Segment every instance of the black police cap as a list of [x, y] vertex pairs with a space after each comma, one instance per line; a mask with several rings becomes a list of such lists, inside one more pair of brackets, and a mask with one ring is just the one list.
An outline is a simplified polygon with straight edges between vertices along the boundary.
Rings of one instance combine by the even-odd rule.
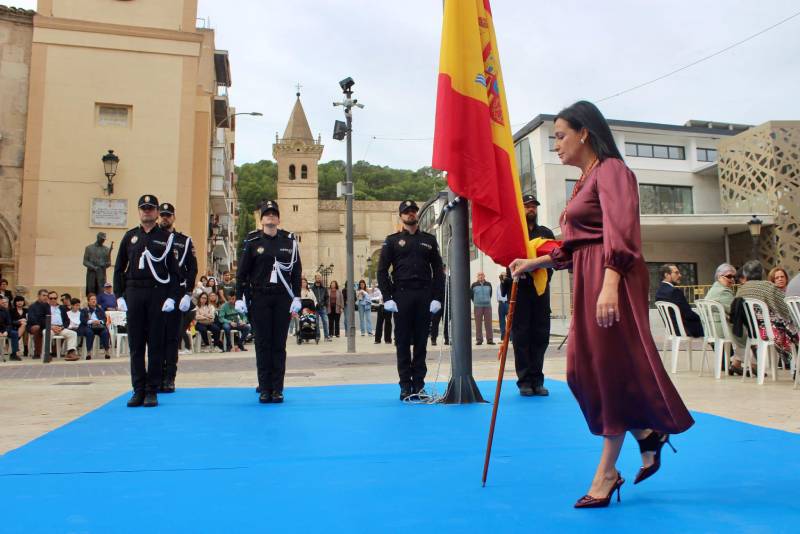
[[266, 200], [261, 206], [261, 216], [263, 217], [266, 213], [271, 211], [275, 212], [280, 217], [280, 213], [278, 203], [273, 200]]
[[149, 206], [156, 208], [160, 205], [159, 204], [157, 197], [153, 195], [146, 194], [141, 196], [138, 201], [138, 207], [141, 208]]
[[412, 200], [406, 200], [401, 202], [399, 208], [399, 213], [401, 214], [408, 210], [414, 210], [419, 211], [418, 205]]
[[522, 201], [523, 199], [523, 204], [527, 204], [532, 203], [536, 206], [540, 206], [540, 202], [536, 199], [535, 195], [527, 194], [522, 196]]
[[165, 214], [174, 215], [175, 213], [175, 207], [171, 204], [166, 202], [159, 205], [159, 213], [161, 214]]

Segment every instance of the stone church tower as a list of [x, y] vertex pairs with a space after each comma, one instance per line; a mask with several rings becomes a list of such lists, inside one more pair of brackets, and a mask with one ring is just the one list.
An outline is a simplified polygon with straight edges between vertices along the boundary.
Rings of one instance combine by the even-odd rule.
[[298, 93], [283, 138], [277, 138], [273, 148], [273, 154], [278, 166], [277, 193], [281, 214], [281, 228], [296, 234], [299, 241], [303, 271], [308, 275], [316, 271], [319, 261], [319, 213], [318, 164], [324, 148], [320, 138], [314, 140]]

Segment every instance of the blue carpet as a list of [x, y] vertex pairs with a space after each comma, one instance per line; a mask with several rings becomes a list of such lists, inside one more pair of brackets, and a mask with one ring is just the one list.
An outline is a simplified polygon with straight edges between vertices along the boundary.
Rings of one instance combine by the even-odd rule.
[[[285, 405], [259, 405], [253, 389], [194, 389], [161, 396], [158, 409], [127, 409], [124, 396], [0, 458], [0, 532], [346, 532], [401, 532], [405, 534], [453, 532], [615, 532], [797, 532], [800, 527], [800, 436], [697, 413], [697, 426], [674, 439], [679, 455], [665, 448], [662, 471], [638, 487], [631, 484], [640, 463], [635, 440], [627, 438], [619, 467], [628, 481], [622, 488], [623, 502], [602, 510], [572, 510], [572, 503], [586, 491], [599, 454], [600, 439], [590, 435], [566, 384], [550, 381], [550, 398], [520, 398], [512, 382], [505, 383], [487, 488], [481, 488], [480, 479], [491, 405], [447, 406], [405, 405], [396, 400], [397, 386], [387, 385], [289, 388]], [[490, 397], [494, 384], [480, 384], [485, 397]]]

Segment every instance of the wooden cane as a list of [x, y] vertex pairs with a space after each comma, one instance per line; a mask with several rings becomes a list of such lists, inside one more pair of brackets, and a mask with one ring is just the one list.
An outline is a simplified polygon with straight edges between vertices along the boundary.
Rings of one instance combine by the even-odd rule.
[[498, 408], [506, 360], [508, 346], [515, 307], [518, 287], [518, 279], [514, 278], [511, 291], [509, 309], [506, 320], [506, 325], [505, 334], [499, 352], [500, 363], [493, 408], [486, 451], [482, 477], [482, 486], [485, 487], [488, 471]]

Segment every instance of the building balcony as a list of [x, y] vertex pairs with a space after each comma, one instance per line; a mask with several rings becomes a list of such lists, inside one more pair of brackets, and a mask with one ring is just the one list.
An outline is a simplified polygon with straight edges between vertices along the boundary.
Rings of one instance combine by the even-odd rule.
[[224, 127], [228, 127], [229, 117], [229, 102], [227, 94], [223, 95], [218, 95], [214, 97], [214, 122], [215, 126]]

